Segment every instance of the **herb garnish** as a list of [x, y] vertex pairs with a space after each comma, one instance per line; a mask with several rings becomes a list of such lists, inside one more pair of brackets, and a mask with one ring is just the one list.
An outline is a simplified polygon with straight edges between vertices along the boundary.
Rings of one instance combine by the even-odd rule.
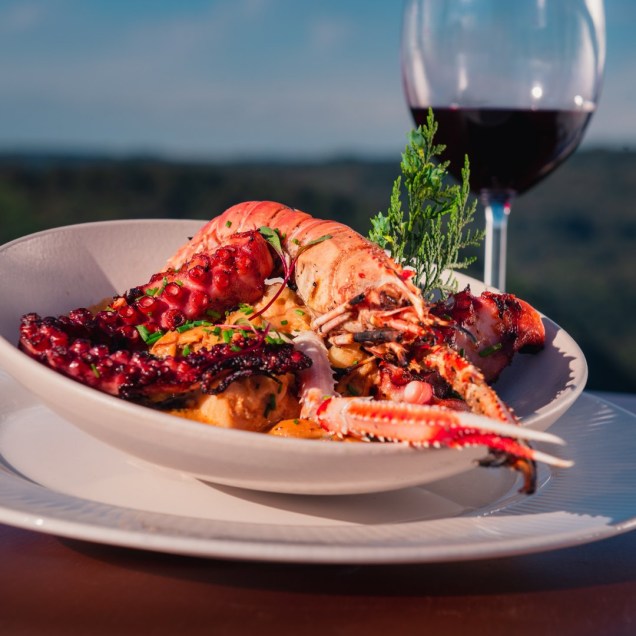
[[[389, 252], [396, 261], [412, 267], [415, 271], [415, 283], [421, 286], [425, 297], [431, 299], [437, 290], [444, 297], [457, 289], [457, 282], [453, 276], [453, 271], [464, 269], [474, 261], [474, 257], [460, 259], [459, 252], [465, 248], [479, 245], [485, 233], [466, 229], [474, 218], [476, 202], [469, 203], [469, 164], [466, 158], [462, 174], [462, 183], [458, 185], [448, 185], [444, 183], [447, 174], [448, 162], [435, 162], [446, 146], [433, 144], [438, 127], [430, 108], [427, 122], [409, 134], [409, 142], [402, 156], [401, 167], [402, 175], [395, 180], [387, 213], [380, 213], [371, 219], [372, 227], [368, 237]], [[409, 208], [406, 218], [401, 204], [403, 194]]]
[[188, 320], [175, 329], [179, 333], [183, 333], [197, 327], [203, 326], [204, 327], [214, 327], [214, 324], [208, 321], [204, 320]]
[[305, 244], [301, 245], [297, 239], [291, 239], [291, 242], [300, 246], [293, 259], [284, 249], [280, 238], [284, 238], [277, 229], [273, 229], [266, 226], [259, 227], [259, 232], [274, 250], [280, 259], [283, 269], [283, 281], [279, 288], [266, 305], [250, 316], [250, 320], [260, 316], [274, 303], [292, 276], [296, 263], [301, 254], [309, 248], [332, 238], [329, 234], [323, 235]]
[[136, 328], [141, 337], [146, 344], [150, 346], [157, 342], [165, 334], [160, 330], [152, 332], [144, 325], [137, 325]]
[[492, 355], [498, 351], [501, 350], [503, 346], [501, 342], [498, 342], [479, 351], [479, 356], [483, 358]]
[[274, 336], [270, 336], [269, 334], [265, 335], [265, 342], [268, 344], [281, 345], [285, 343], [285, 342], [282, 338]]
[[[169, 281], [165, 275], [162, 279], [162, 283], [161, 287], [146, 288], [145, 293], [146, 296], [153, 297], [157, 295], [161, 295], [165, 289]], [[182, 281], [176, 281], [177, 283], [183, 285]]]

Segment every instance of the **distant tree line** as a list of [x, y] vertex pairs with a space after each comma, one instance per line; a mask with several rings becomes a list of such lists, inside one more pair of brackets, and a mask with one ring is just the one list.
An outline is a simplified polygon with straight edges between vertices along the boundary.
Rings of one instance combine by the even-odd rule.
[[[55, 226], [92, 221], [128, 218], [210, 218], [237, 202], [254, 199], [276, 200], [319, 216], [340, 220], [367, 234], [370, 216], [387, 208], [393, 179], [397, 176], [400, 161], [374, 161], [346, 160], [310, 163], [285, 163], [247, 162], [231, 164], [171, 162], [142, 157], [117, 160], [101, 157], [26, 155], [0, 155], [0, 243], [19, 236]], [[508, 290], [525, 298], [565, 328], [581, 344], [590, 365], [589, 389], [636, 392], [636, 335], [633, 326], [636, 309], [636, 213], [636, 152], [581, 151], [535, 189], [514, 202], [510, 221]], [[472, 272], [479, 277], [480, 265]]]

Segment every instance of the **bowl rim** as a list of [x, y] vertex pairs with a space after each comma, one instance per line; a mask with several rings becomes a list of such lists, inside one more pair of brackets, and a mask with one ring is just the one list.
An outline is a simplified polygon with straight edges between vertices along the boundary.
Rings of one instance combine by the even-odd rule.
[[[243, 446], [256, 443], [280, 448], [281, 442], [291, 449], [296, 448], [305, 450], [312, 447], [314, 453], [340, 453], [363, 454], [388, 453], [401, 454], [409, 451], [409, 447], [401, 444], [316, 444], [316, 440], [300, 438], [287, 438], [261, 434], [256, 436], [252, 431], [220, 427], [179, 417], [110, 395], [76, 381], [42, 364], [24, 353], [15, 345], [0, 334], [0, 366], [19, 382], [25, 384], [18, 375], [37, 375], [44, 372], [49, 384], [84, 401], [89, 400], [119, 414], [123, 412], [136, 414], [144, 429], [150, 431], [152, 427], [194, 439], [205, 437], [217, 438], [230, 445]], [[581, 364], [580, 375], [572, 378], [555, 399], [542, 407], [543, 412], [523, 418], [520, 422], [522, 426], [534, 426], [538, 420], [548, 417], [556, 411], [566, 412], [584, 390], [588, 375], [588, 369], [584, 354], [574, 339], [552, 319], [539, 312], [544, 320], [561, 338], [565, 338], [567, 345]], [[107, 227], [151, 224], [203, 226], [207, 221], [199, 219], [134, 218], [81, 222], [42, 230], [16, 238], [0, 246], [0, 256], [24, 242], [53, 234], [78, 230], [85, 231]], [[456, 272], [460, 279], [488, 290], [484, 283], [461, 272]], [[37, 395], [40, 401], [44, 401], [40, 394], [27, 385], [28, 389]], [[14, 374], [14, 364], [20, 370], [20, 374]]]

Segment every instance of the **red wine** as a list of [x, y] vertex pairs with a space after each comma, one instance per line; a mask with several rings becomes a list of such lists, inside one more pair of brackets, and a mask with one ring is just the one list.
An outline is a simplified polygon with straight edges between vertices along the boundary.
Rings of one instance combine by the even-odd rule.
[[[483, 191], [521, 193], [551, 172], [573, 152], [578, 145], [591, 115], [590, 111], [500, 109], [488, 108], [460, 109], [434, 107], [433, 111], [438, 124], [437, 143], [447, 145], [442, 159], [450, 161], [449, 172], [459, 180], [466, 155], [470, 158], [470, 189], [477, 194]], [[429, 108], [412, 108], [411, 112], [417, 125], [425, 123]]]

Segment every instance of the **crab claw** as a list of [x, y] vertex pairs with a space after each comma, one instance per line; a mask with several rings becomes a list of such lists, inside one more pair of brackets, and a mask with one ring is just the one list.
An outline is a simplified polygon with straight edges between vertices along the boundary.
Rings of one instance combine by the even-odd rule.
[[495, 458], [483, 461], [484, 465], [509, 465], [521, 471], [525, 478], [524, 492], [532, 491], [535, 478], [534, 462], [538, 461], [562, 468], [573, 466], [573, 462], [533, 449], [525, 442], [532, 441], [564, 445], [563, 440], [552, 434], [498, 421], [487, 417], [470, 413], [452, 411], [444, 408], [399, 402], [381, 401], [359, 398], [344, 398], [321, 395], [318, 390], [307, 395], [305, 406], [314, 416], [324, 429], [338, 436], [350, 435], [363, 439], [405, 443], [418, 447], [440, 447], [459, 448], [470, 446], [483, 445], [495, 454]]

